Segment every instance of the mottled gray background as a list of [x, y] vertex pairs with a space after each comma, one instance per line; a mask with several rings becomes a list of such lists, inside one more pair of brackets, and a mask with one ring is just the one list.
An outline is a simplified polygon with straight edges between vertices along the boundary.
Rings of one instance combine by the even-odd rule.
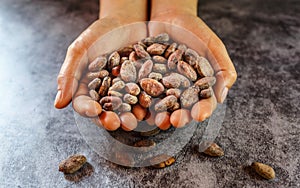
[[[228, 95], [226, 117], [216, 142], [225, 149], [225, 156], [221, 158], [211, 158], [195, 152], [190, 145], [184, 149], [180, 158], [176, 164], [166, 169], [156, 170], [146, 168], [136, 169], [123, 168], [104, 160], [91, 150], [82, 138], [75, 123], [71, 106], [62, 110], [53, 109], [53, 102], [56, 91], [56, 76], [64, 59], [67, 47], [84, 29], [98, 17], [98, 1], [18, 0], [0, 0], [0, 7], [0, 130], [0, 187], [206, 187], [300, 187], [300, 159], [299, 155], [300, 133], [299, 97], [300, 93], [300, 39], [300, 4], [298, 0], [244, 0], [238, 1], [222, 0], [202, 0], [199, 4], [199, 15], [222, 39], [226, 45], [238, 72], [238, 80]], [[84, 153], [94, 168], [94, 173], [80, 182], [76, 183], [65, 180], [63, 174], [58, 172], [58, 162], [73, 153]], [[248, 166], [253, 161], [260, 161], [272, 165], [277, 173], [276, 179], [272, 181], [265, 181], [250, 170]]]

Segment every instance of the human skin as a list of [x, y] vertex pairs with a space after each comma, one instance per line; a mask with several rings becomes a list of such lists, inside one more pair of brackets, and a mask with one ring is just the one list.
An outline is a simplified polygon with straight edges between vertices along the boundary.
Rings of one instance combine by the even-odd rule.
[[169, 33], [174, 40], [186, 44], [208, 59], [214, 69], [217, 81], [214, 87], [214, 95], [208, 99], [203, 99], [196, 103], [195, 109], [197, 109], [197, 120], [202, 121], [209, 117], [215, 109], [218, 102], [223, 103], [227, 95], [228, 91], [237, 79], [237, 73], [224, 45], [218, 37], [197, 15], [197, 0], [151, 0], [150, 22], [148, 26], [149, 34], [153, 36], [163, 32]]
[[[218, 102], [222, 103], [225, 99], [229, 89], [236, 80], [237, 74], [224, 45], [214, 32], [197, 16], [197, 0], [151, 0], [151, 7], [147, 7], [148, 3], [146, 0], [100, 0], [100, 6], [99, 19], [86, 29], [69, 47], [63, 64], [57, 79], [58, 85], [58, 92], [54, 104], [56, 108], [64, 108], [72, 101], [73, 108], [81, 115], [89, 117], [96, 117], [101, 113], [102, 109], [99, 103], [92, 100], [89, 96], [87, 86], [87, 80], [82, 79], [82, 74], [91, 60], [98, 56], [104, 51], [113, 50], [119, 41], [109, 41], [101, 40], [101, 37], [116, 28], [137, 22], [143, 22], [147, 20], [148, 16], [148, 10], [150, 10], [150, 22], [148, 25], [148, 31], [151, 36], [164, 32], [169, 33], [172, 38], [177, 41], [186, 44], [197, 51], [202, 55], [208, 58], [214, 69], [217, 82], [214, 87], [214, 94], [211, 98], [200, 100], [197, 104], [197, 113], [202, 114], [197, 116], [198, 120], [202, 121], [209, 117], [215, 108]], [[119, 30], [119, 34], [128, 39], [127, 42], [135, 42], [147, 36], [147, 29], [145, 24], [135, 24], [130, 27], [125, 27]], [[104, 50], [102, 46], [108, 46], [107, 43], [111, 45]]]
[[[100, 9], [99, 18], [84, 31], [80, 35], [68, 48], [66, 57], [57, 78], [58, 87], [57, 88], [58, 91], [55, 100], [54, 104], [56, 108], [65, 108], [72, 100], [73, 107], [78, 113], [84, 116], [93, 117], [101, 113], [102, 109], [100, 105], [89, 97], [86, 85], [85, 80], [82, 80], [82, 74], [91, 60], [100, 55], [101, 51], [107, 51], [117, 45], [117, 41], [106, 41], [101, 38], [103, 36], [114, 29], [133, 23], [146, 21], [147, 17], [147, 0], [100, 0]], [[131, 27], [124, 27], [118, 30], [119, 34], [126, 38], [127, 42], [135, 42], [146, 37], [147, 29], [145, 24], [135, 24]]]

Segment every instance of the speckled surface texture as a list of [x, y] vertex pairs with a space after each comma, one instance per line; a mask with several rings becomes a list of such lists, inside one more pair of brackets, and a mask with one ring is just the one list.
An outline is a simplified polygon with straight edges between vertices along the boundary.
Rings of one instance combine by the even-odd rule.
[[[300, 4], [298, 0], [268, 0], [264, 1], [254, 0], [243, 0], [236, 2], [224, 0], [199, 1], [199, 15], [222, 39], [226, 45], [238, 72], [238, 79], [228, 96], [225, 122], [216, 142], [225, 149], [225, 156], [221, 158], [211, 158], [195, 152], [190, 145], [185, 148], [177, 163], [169, 168], [160, 170], [144, 168], [129, 169], [117, 166], [99, 157], [83, 140], [76, 126], [71, 106], [62, 110], [54, 110], [53, 103], [56, 91], [56, 77], [64, 58], [67, 47], [79, 33], [97, 18], [98, 12], [97, 1], [10, 0], [1, 0], [0, 7], [0, 82], [0, 187], [204, 187], [300, 187], [300, 99], [300, 20]], [[94, 171], [91, 176], [84, 178], [78, 183], [66, 180], [62, 174], [58, 172], [58, 163], [69, 155], [75, 153], [82, 153], [86, 155]], [[272, 181], [263, 180], [248, 167], [252, 161], [261, 161], [274, 167], [277, 177]]]

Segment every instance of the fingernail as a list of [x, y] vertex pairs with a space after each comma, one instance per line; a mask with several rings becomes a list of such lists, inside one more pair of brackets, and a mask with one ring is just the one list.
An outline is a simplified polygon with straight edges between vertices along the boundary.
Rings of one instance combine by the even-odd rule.
[[62, 95], [61, 92], [62, 94], [61, 90], [58, 90], [55, 100], [54, 105], [57, 106], [58, 102], [59, 102]]
[[221, 103], [223, 103], [227, 96], [228, 92], [228, 88], [226, 87], [224, 87], [224, 88], [221, 95]]

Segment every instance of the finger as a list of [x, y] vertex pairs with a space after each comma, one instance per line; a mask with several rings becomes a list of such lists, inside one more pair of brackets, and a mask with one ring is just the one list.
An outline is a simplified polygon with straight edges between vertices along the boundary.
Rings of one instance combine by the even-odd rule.
[[78, 90], [75, 95], [72, 103], [74, 110], [78, 113], [83, 116], [92, 117], [98, 116], [102, 112], [102, 108], [100, 104], [96, 101], [92, 100], [90, 96], [88, 96], [88, 89], [86, 84], [84, 83], [80, 83]]
[[206, 99], [202, 99], [194, 105], [191, 111], [191, 115], [194, 120], [201, 122], [210, 117], [214, 110], [216, 109], [217, 103], [216, 97], [213, 94], [210, 98]]
[[215, 35], [214, 34], [208, 44], [208, 51], [207, 56], [213, 67], [215, 71], [215, 75], [217, 79], [217, 81], [214, 87], [214, 91], [218, 102], [222, 104], [226, 97], [227, 96], [228, 90], [234, 83], [236, 81], [237, 75], [235, 68], [230, 58], [224, 45], [220, 39]]

